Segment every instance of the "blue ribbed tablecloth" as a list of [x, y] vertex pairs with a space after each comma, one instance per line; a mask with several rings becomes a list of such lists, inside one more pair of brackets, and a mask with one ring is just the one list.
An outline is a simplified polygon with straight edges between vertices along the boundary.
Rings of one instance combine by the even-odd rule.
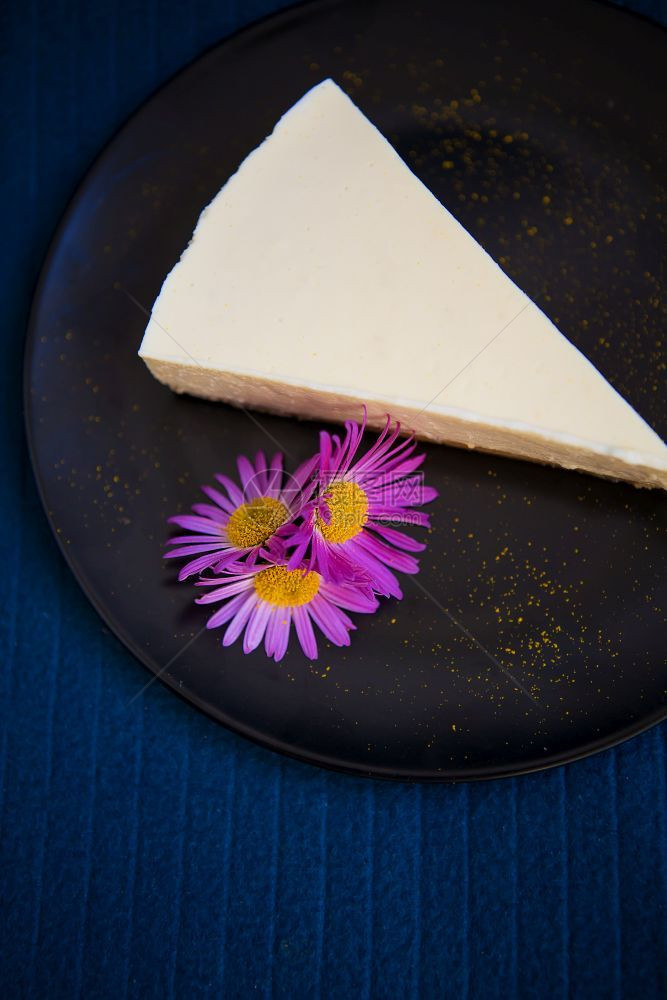
[[[516, 780], [457, 787], [392, 785], [343, 777], [281, 759], [230, 734], [156, 684], [132, 701], [146, 681], [145, 671], [104, 627], [76, 585], [56, 548], [37, 498], [23, 439], [20, 386], [23, 337], [32, 288], [50, 235], [77, 180], [116, 127], [157, 85], [205, 48], [238, 27], [285, 4], [270, 0], [92, 2], [31, 0], [0, 7], [0, 71], [2, 130], [2, 411], [0, 628], [2, 741], [1, 993], [8, 997], [252, 997], [398, 1000], [405, 998], [652, 998], [667, 995], [667, 812], [665, 806], [665, 726], [576, 765]], [[665, 4], [648, 2], [634, 6], [659, 19]]]

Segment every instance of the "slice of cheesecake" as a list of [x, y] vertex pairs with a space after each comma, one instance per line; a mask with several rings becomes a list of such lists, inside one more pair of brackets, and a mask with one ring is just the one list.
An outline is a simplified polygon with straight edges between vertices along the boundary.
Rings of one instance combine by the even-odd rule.
[[335, 421], [359, 417], [361, 402], [367, 403], [370, 425], [382, 425], [387, 412], [424, 438], [582, 470], [643, 485], [667, 487], [667, 449], [659, 437], [499, 267], [407, 167], [382, 135], [331, 80], [311, 89], [278, 123], [272, 134], [243, 163], [201, 215], [192, 240], [162, 286], [139, 352], [153, 374], [174, 390], [272, 412]]

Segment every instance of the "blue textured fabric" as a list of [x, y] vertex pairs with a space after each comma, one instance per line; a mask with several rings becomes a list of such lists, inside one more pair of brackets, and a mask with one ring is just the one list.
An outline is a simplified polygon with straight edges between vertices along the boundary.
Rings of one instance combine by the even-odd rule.
[[[3, 117], [2, 198], [2, 425], [0, 625], [1, 658], [2, 992], [5, 997], [256, 997], [401, 1000], [405, 998], [655, 998], [667, 995], [667, 813], [665, 805], [665, 726], [576, 765], [516, 780], [457, 787], [392, 785], [347, 778], [281, 759], [234, 737], [156, 684], [134, 701], [147, 675], [104, 627], [84, 598], [57, 551], [36, 496], [23, 441], [20, 389], [21, 353], [26, 316], [37, 271], [54, 226], [79, 176], [116, 127], [165, 78], [228, 32], [281, 5], [274, 0], [157, 1], [28, 0], [0, 8], [0, 105]], [[640, 9], [659, 18], [665, 5], [638, 1]]]

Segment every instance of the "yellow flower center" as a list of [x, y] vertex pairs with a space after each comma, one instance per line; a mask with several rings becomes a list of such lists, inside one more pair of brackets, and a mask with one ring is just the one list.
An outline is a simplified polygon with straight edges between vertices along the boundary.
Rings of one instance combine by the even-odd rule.
[[283, 566], [273, 566], [260, 572], [255, 576], [253, 581], [256, 592], [261, 599], [276, 607], [295, 607], [309, 603], [316, 595], [319, 589], [321, 578], [317, 572], [300, 570], [289, 570]]
[[319, 514], [316, 514], [316, 526], [322, 535], [327, 541], [335, 543], [343, 543], [356, 536], [362, 529], [367, 520], [368, 500], [366, 493], [357, 483], [344, 481], [331, 484], [324, 495], [330, 512], [330, 523], [326, 523]]
[[288, 511], [283, 503], [273, 497], [259, 497], [240, 505], [231, 515], [226, 527], [227, 536], [232, 545], [238, 548], [247, 548], [259, 545], [267, 541], [276, 530], [287, 520]]

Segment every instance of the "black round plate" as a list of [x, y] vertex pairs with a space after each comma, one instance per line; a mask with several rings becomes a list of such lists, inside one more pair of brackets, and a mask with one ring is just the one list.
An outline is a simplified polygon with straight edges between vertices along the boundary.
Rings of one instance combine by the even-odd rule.
[[[428, 447], [427, 477], [440, 491], [418, 585], [405, 578], [403, 602], [384, 602], [378, 615], [360, 619], [348, 651], [322, 645], [319, 662], [309, 663], [294, 644], [283, 663], [221, 647], [219, 633], [204, 631], [206, 609], [193, 605], [194, 587], [176, 583], [176, 568], [162, 562], [167, 516], [188, 507], [217, 470], [233, 472], [235, 455], [271, 445], [260, 427], [239, 410], [175, 395], [154, 380], [136, 355], [151, 304], [190, 236], [200, 210], [288, 107], [318, 81], [329, 75], [346, 89], [432, 190], [650, 423], [665, 436], [664, 365], [660, 366], [660, 203], [663, 35], [632, 15], [579, 0], [550, 6], [485, 2], [364, 3], [309, 4], [270, 18], [215, 48], [165, 86], [121, 130], [86, 176], [54, 239], [35, 298], [26, 356], [27, 422], [33, 461], [45, 506], [67, 561], [101, 616], [137, 657], [177, 692], [230, 728], [276, 750], [319, 764], [361, 774], [410, 779], [466, 779], [515, 774], [575, 759], [637, 733], [665, 716], [665, 496], [575, 473], [444, 447]], [[316, 447], [316, 425], [261, 415], [261, 425], [300, 461]]]

